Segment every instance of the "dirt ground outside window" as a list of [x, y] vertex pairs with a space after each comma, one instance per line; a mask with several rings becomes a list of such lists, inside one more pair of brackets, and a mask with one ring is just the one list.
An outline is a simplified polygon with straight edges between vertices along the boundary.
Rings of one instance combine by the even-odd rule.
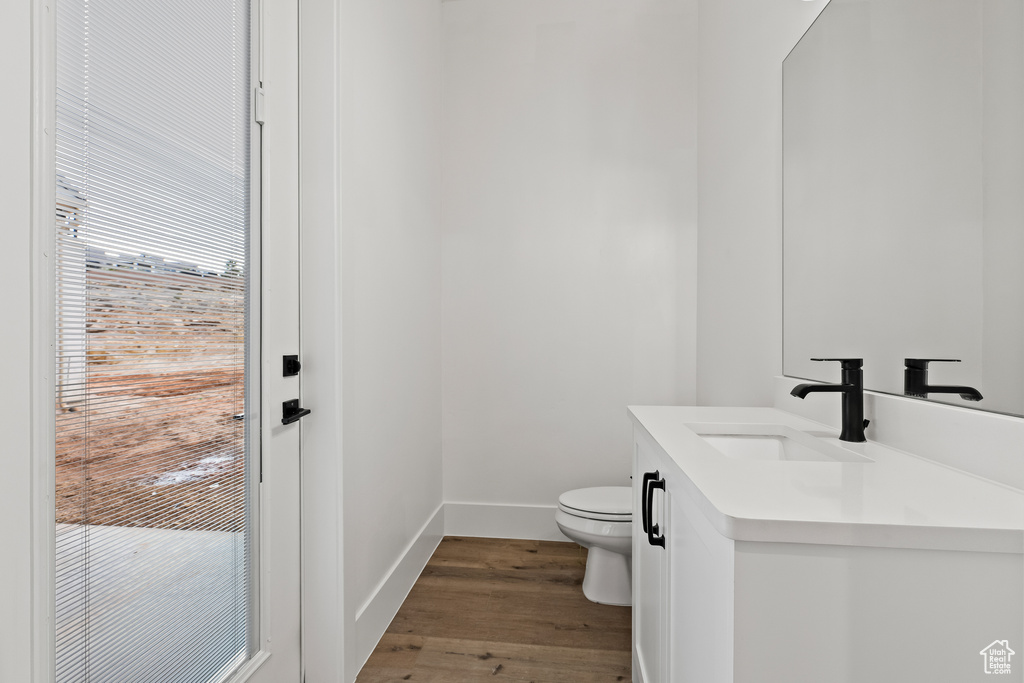
[[242, 279], [224, 275], [140, 271], [123, 268], [91, 269], [86, 273], [84, 293], [79, 295], [85, 304], [84, 333], [75, 338], [72, 317], [64, 321], [65, 348], [75, 351], [82, 358], [59, 357], [56, 456], [56, 518], [59, 523], [240, 531], [245, 523], [245, 504], [244, 365], [245, 300]]

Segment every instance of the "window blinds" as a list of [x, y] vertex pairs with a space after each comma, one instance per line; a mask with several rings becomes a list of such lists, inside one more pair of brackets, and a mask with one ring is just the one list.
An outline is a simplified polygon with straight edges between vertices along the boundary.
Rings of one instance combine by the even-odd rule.
[[56, 680], [61, 683], [217, 681], [246, 659], [250, 633], [249, 452], [244, 419], [247, 399], [248, 246], [250, 218], [250, 18], [246, 0], [57, 0], [56, 329]]

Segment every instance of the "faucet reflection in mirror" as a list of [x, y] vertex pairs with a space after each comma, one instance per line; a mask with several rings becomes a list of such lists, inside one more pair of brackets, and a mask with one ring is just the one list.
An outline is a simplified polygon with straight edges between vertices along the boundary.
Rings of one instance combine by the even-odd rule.
[[928, 385], [928, 370], [930, 362], [962, 362], [958, 359], [938, 359], [906, 358], [904, 376], [904, 395], [928, 399], [928, 393], [941, 393], [958, 394], [962, 399], [970, 401], [979, 401], [983, 399], [982, 394], [975, 388], [968, 386], [944, 385]]

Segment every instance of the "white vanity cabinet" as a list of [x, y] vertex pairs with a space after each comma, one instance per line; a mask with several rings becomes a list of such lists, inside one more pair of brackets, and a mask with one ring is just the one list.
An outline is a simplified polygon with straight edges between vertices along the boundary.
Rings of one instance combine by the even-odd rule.
[[[683, 487], [686, 480], [681, 470], [644, 432], [637, 430], [634, 443], [633, 568], [633, 683], [664, 683], [678, 681], [709, 683], [732, 681], [732, 662], [730, 654], [732, 619], [731, 569], [730, 556], [732, 542], [720, 535], [700, 516]], [[649, 524], [658, 526], [649, 533], [644, 529], [647, 498], [651, 503]], [[652, 537], [665, 539], [664, 547], [652, 542]], [[646, 480], [644, 475], [657, 475]]]
[[[666, 483], [671, 479], [651, 442], [645, 436], [637, 436], [634, 448], [633, 481], [633, 563], [632, 570], [633, 592], [633, 678], [635, 682], [671, 681], [669, 673], [670, 604], [669, 597], [670, 554], [668, 546], [655, 545], [651, 542], [647, 527], [652, 523], [659, 523], [659, 529], [671, 527], [665, 521], [664, 513], [672, 508], [668, 500], [671, 490], [649, 489], [654, 477]], [[651, 498], [653, 519], [647, 519], [647, 497]]]
[[[993, 680], [983, 650], [1007, 646], [1013, 653], [999, 680], [1024, 681], [1024, 494], [904, 454], [868, 447], [869, 463], [742, 463], [721, 458], [693, 433], [676, 430], [678, 424], [734, 419], [738, 422], [781, 422], [803, 430], [808, 426], [770, 409], [746, 409], [634, 408], [633, 683], [789, 683], [809, 681], [836, 683], [965, 683]], [[666, 547], [651, 545], [643, 529], [645, 492], [652, 498], [651, 518]], [[644, 491], [644, 474], [655, 472], [666, 488]], [[973, 528], [948, 524], [972, 516]], [[933, 493], [946, 501], [931, 509]], [[908, 475], [917, 487], [898, 481]]]

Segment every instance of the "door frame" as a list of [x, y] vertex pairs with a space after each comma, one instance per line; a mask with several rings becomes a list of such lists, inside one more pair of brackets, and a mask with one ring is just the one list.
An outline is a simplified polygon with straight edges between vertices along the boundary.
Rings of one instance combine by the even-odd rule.
[[[10, 126], [0, 133], [0, 142], [7, 144], [28, 132], [28, 166], [15, 170], [28, 171], [28, 215], [27, 236], [29, 264], [28, 282], [12, 280], [24, 274], [15, 266], [0, 282], [13, 289], [12, 299], [26, 303], [9, 323], [11, 329], [28, 329], [28, 357], [23, 360], [29, 371], [28, 385], [10, 383], [23, 402], [18, 412], [4, 416], [3, 433], [11, 432], [13, 445], [28, 444], [27, 465], [26, 477], [0, 480], [0, 497], [11, 493], [12, 505], [23, 510], [29, 533], [12, 539], [9, 549], [30, 569], [13, 577], [0, 575], [12, 591], [29, 596], [10, 617], [22, 640], [9, 640], [0, 652], [0, 673], [14, 672], [27, 683], [53, 683], [55, 672], [55, 446], [54, 381], [55, 325], [54, 203], [56, 198], [54, 129], [56, 108], [55, 79], [56, 24], [52, 0], [29, 0], [27, 17], [12, 18], [0, 32], [0, 38], [11, 38], [10, 49], [31, 55], [27, 68], [30, 103], [25, 108], [15, 95], [13, 107], [0, 121]], [[295, 237], [298, 233], [298, 0], [252, 0], [254, 28], [258, 28], [263, 50], [270, 40], [283, 63], [266, 65], [261, 54], [254, 56], [257, 69], [273, 75], [280, 97], [267, 103], [278, 130], [291, 125], [293, 133], [274, 138], [278, 156], [295, 158], [290, 181], [286, 171], [278, 172], [263, 185], [289, 185], [270, 213], [291, 214]], [[258, 352], [263, 386], [260, 415], [264, 435], [259, 446], [264, 460], [275, 455], [269, 447], [270, 431], [280, 429], [280, 414], [270, 409], [282, 387], [268, 388], [267, 370], [276, 366], [261, 338]], [[254, 656], [224, 683], [241, 683], [257, 673], [273, 654], [267, 616], [272, 606], [262, 588], [257, 597], [260, 645]], [[253, 551], [261, 554], [260, 569], [253, 581], [263, 586], [269, 567], [268, 523], [261, 518], [256, 525]], [[298, 645], [295, 683], [302, 681], [301, 619], [298, 615], [293, 636]], [[291, 13], [288, 22], [261, 22], [269, 10], [276, 20]], [[267, 487], [260, 486], [260, 513], [263, 518]], [[297, 583], [296, 609], [301, 613], [301, 583]], [[301, 553], [297, 548], [298, 569], [295, 581], [301, 581]], [[259, 278], [260, 300], [264, 299], [266, 279]], [[262, 165], [253, 159], [254, 184]], [[264, 190], [262, 216], [269, 214]], [[296, 443], [300, 426], [292, 426]], [[17, 116], [28, 112], [28, 122]], [[265, 318], [256, 323], [266, 329]], [[300, 486], [298, 506], [303, 505]]]
[[30, 284], [32, 304], [32, 403], [31, 410], [32, 448], [32, 612], [33, 683], [52, 683], [55, 676], [55, 405], [54, 356], [56, 347], [55, 266], [54, 254], [56, 241], [52, 207], [56, 200], [55, 162], [56, 68], [56, 22], [51, 0], [33, 0], [32, 5], [32, 23], [31, 208], [32, 280]]

